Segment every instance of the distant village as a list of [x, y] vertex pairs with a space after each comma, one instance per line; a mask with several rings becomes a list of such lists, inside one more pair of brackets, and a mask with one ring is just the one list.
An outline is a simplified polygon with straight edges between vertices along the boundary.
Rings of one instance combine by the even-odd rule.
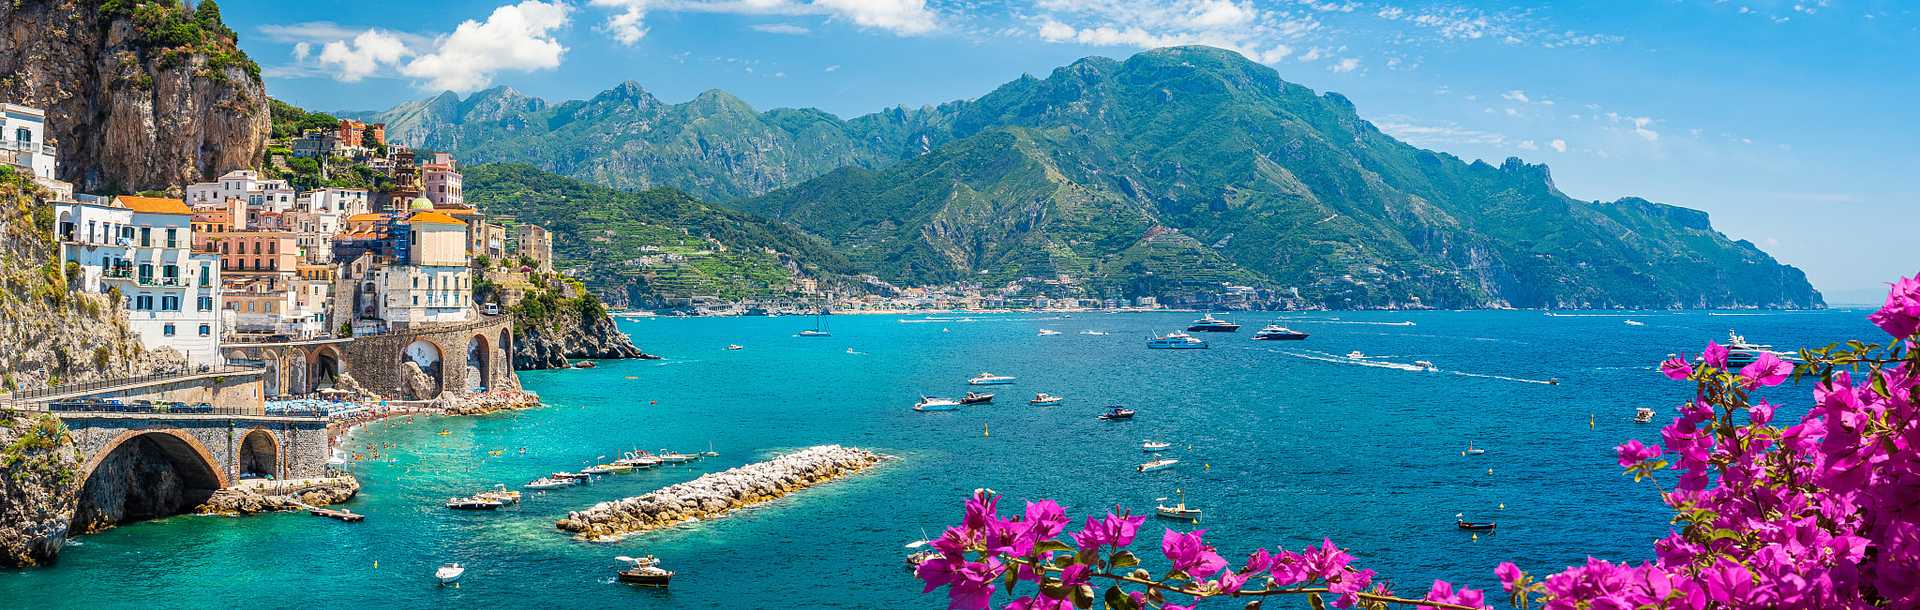
[[[552, 272], [552, 239], [542, 227], [501, 218], [495, 223], [464, 199], [456, 159], [443, 152], [416, 159], [416, 152], [386, 143], [384, 125], [342, 119], [335, 130], [312, 130], [281, 144], [297, 158], [365, 165], [382, 174], [390, 189], [318, 188], [304, 191], [250, 169], [231, 170], [215, 181], [182, 185], [183, 197], [76, 193], [72, 185], [57, 179], [55, 147], [46, 144], [46, 115], [41, 109], [0, 103], [5, 119], [0, 158], [25, 171], [54, 196], [54, 230], [73, 290], [118, 296], [130, 326], [149, 350], [172, 348], [198, 369], [225, 365], [233, 345], [372, 336], [418, 327], [466, 322], [501, 313], [525, 288]], [[496, 287], [485, 304], [476, 303], [475, 289], [481, 282]]]

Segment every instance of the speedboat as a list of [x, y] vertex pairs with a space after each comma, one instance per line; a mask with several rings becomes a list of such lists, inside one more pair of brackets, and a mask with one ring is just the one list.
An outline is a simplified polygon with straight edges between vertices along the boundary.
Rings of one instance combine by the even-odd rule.
[[743, 346], [736, 344], [729, 344], [725, 349], [729, 351], [737, 351], [743, 349]]
[[583, 472], [558, 472], [550, 474], [550, 478], [574, 481], [585, 481], [591, 479], [591, 475]]
[[1092, 330], [1084, 330], [1079, 334], [1090, 336], [1104, 336], [1108, 334], [1104, 331]]
[[808, 330], [802, 330], [796, 333], [796, 336], [801, 337], [826, 337], [831, 336], [828, 331], [807, 329]]
[[1037, 393], [1034, 398], [1028, 401], [1028, 404], [1036, 406], [1052, 406], [1058, 404], [1064, 398], [1044, 393]]
[[1428, 372], [1434, 372], [1438, 370], [1436, 366], [1431, 361], [1423, 360], [1415, 361], [1414, 365]]
[[695, 460], [698, 456], [670, 451], [662, 450], [657, 453], [658, 458], [663, 462], [669, 464], [681, 464]]
[[951, 411], [957, 409], [961, 403], [950, 399], [930, 397], [924, 397], [912, 408], [916, 411], [926, 412], [941, 411]]
[[644, 451], [633, 451], [627, 453], [620, 459], [615, 461], [614, 464], [628, 466], [633, 468], [646, 469], [659, 465], [662, 461], [658, 458]]
[[1037, 333], [1038, 336], [1053, 336], [1062, 334], [1058, 331], [1049, 329], [1040, 329]]
[[543, 477], [535, 480], [525, 485], [524, 488], [528, 489], [541, 490], [554, 489], [572, 486], [575, 482], [568, 480]]
[[1163, 459], [1147, 462], [1142, 464], [1137, 467], [1137, 472], [1143, 473], [1161, 470], [1169, 468], [1177, 464], [1180, 461], [1176, 459]]
[[1655, 416], [1654, 408], [1640, 407], [1636, 409], [1633, 421], [1637, 423], [1648, 423], [1652, 421]]
[[497, 484], [493, 490], [476, 494], [475, 497], [499, 501], [505, 504], [512, 504], [517, 503], [521, 500], [522, 496], [521, 492], [510, 490], [503, 484]]
[[1170, 443], [1160, 441], [1146, 440], [1141, 445], [1143, 452], [1159, 452], [1167, 450], [1171, 447]]
[[1463, 514], [1456, 514], [1457, 526], [1459, 529], [1481, 531], [1495, 529], [1497, 522], [1490, 521], [1488, 522], [1469, 522], [1464, 520]]
[[502, 501], [475, 496], [464, 498], [452, 498], [446, 501], [446, 508], [460, 510], [494, 510], [503, 506]]
[[615, 471], [608, 465], [602, 464], [583, 468], [580, 472], [590, 475], [601, 475], [610, 474]]
[[1632, 326], [1644, 326], [1646, 325], [1642, 322], [1630, 319], [1624, 321], [1625, 325]]
[[1274, 341], [1289, 340], [1305, 340], [1309, 335], [1303, 332], [1292, 330], [1286, 327], [1277, 325], [1267, 325], [1261, 329], [1253, 336], [1253, 340], [1270, 340]]
[[1366, 358], [1365, 354], [1357, 350], [1349, 352], [1346, 357], [1350, 359], [1360, 360]]
[[1148, 341], [1147, 348], [1152, 349], [1208, 349], [1208, 344], [1204, 341], [1182, 332], [1173, 332], [1166, 335], [1152, 338]]
[[632, 564], [631, 567], [618, 573], [616, 578], [619, 582], [643, 586], [658, 587], [667, 587], [674, 572], [659, 567], [658, 560], [650, 555], [639, 558], [620, 556], [616, 560]]
[[[1188, 520], [1198, 519], [1202, 513], [1201, 509], [1195, 508], [1190, 508], [1185, 505], [1183, 492], [1176, 490], [1179, 497], [1179, 502], [1173, 506], [1161, 505], [1156, 505], [1156, 514], [1161, 517], [1173, 519]], [[1163, 497], [1156, 500], [1163, 502], [1168, 499]]]
[[1239, 324], [1219, 319], [1209, 313], [1202, 318], [1191, 323], [1187, 330], [1191, 332], [1236, 332], [1241, 328]]
[[1135, 414], [1135, 410], [1126, 408], [1116, 405], [1112, 405], [1108, 407], [1108, 412], [1098, 415], [1097, 418], [1103, 420], [1130, 420]]
[[460, 563], [451, 563], [443, 564], [436, 569], [434, 576], [440, 584], [451, 584], [460, 580], [464, 573], [465, 569]]
[[969, 392], [958, 401], [963, 405], [970, 405], [987, 404], [993, 402], [994, 394], [988, 393], [983, 393]]
[[968, 384], [977, 386], [986, 385], [1005, 385], [1013, 383], [1016, 378], [1011, 376], [995, 375], [987, 372], [983, 372], [968, 380]]

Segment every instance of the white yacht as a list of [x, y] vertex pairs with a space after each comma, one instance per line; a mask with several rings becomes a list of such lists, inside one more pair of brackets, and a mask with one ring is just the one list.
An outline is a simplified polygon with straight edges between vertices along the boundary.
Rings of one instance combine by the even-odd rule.
[[1062, 334], [1058, 331], [1050, 329], [1040, 329], [1037, 333], [1038, 336], [1054, 336]]
[[1052, 406], [1060, 403], [1064, 398], [1044, 393], [1037, 393], [1035, 397], [1028, 401], [1028, 404], [1036, 406]]
[[1170, 443], [1161, 441], [1145, 440], [1141, 446], [1142, 451], [1151, 453], [1165, 451], [1171, 447]]
[[951, 411], [956, 409], [961, 405], [958, 401], [942, 398], [928, 397], [924, 397], [912, 408], [916, 411], [926, 412], [941, 411]]
[[977, 386], [986, 385], [1003, 385], [1012, 384], [1016, 378], [1012, 376], [995, 375], [987, 372], [983, 372], [968, 380], [968, 384]]
[[1169, 468], [1177, 464], [1180, 461], [1176, 459], [1160, 459], [1141, 464], [1137, 468], [1137, 472], [1143, 473], [1161, 470]]
[[1208, 349], [1208, 344], [1204, 341], [1182, 332], [1176, 331], [1163, 336], [1155, 337], [1149, 340], [1147, 345], [1148, 349]]

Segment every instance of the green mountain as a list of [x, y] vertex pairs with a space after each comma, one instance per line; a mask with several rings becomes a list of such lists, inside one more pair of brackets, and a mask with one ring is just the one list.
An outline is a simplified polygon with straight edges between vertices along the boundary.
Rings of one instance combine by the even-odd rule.
[[1635, 199], [1587, 203], [1557, 191], [1545, 167], [1510, 159], [1498, 167], [1406, 145], [1359, 117], [1349, 100], [1283, 81], [1275, 71], [1226, 50], [1189, 47], [1154, 50], [1120, 61], [1093, 57], [1057, 70], [1046, 79], [1022, 78], [974, 101], [943, 105], [928, 141], [952, 140], [926, 154], [876, 171], [849, 168], [739, 204], [742, 208], [792, 222], [831, 241], [857, 263], [889, 281], [913, 283], [1065, 276], [1092, 296], [1158, 296], [1206, 304], [1227, 282], [1272, 290], [1264, 300], [1274, 306], [1383, 307], [1623, 307], [1818, 306], [1823, 303], [1799, 270], [1778, 263], [1751, 244], [1716, 233], [1702, 212]]
[[615, 302], [655, 306], [679, 305], [698, 295], [729, 300], [797, 295], [796, 279], [809, 278], [832, 284], [848, 264], [822, 241], [783, 224], [730, 209], [705, 204], [684, 193], [664, 188], [633, 192], [601, 187], [520, 164], [484, 164], [463, 167], [465, 198], [493, 217], [511, 217], [510, 223], [534, 223], [552, 232], [557, 266], [581, 278], [591, 289], [614, 297]]
[[1318, 94], [1232, 52], [1199, 46], [1146, 51], [1123, 61], [1089, 57], [1041, 78], [1023, 76], [980, 98], [913, 110], [897, 108], [844, 121], [816, 110], [755, 111], [723, 92], [708, 92], [685, 104], [663, 104], [630, 82], [587, 100], [553, 106], [501, 87], [462, 98], [449, 94], [361, 117], [385, 121], [399, 140], [478, 161], [513, 161], [623, 189], [666, 185], [789, 223], [831, 243], [834, 263], [899, 284], [977, 282], [987, 286], [1047, 284], [1049, 292], [1106, 297], [1151, 296], [1209, 306], [1232, 285], [1256, 288], [1253, 307], [1813, 307], [1823, 303], [1799, 271], [1715, 231], [1701, 212], [1631, 198], [1613, 202], [1579, 201], [1556, 190], [1546, 167], [1511, 159], [1498, 166], [1416, 148], [1380, 132], [1337, 93]]

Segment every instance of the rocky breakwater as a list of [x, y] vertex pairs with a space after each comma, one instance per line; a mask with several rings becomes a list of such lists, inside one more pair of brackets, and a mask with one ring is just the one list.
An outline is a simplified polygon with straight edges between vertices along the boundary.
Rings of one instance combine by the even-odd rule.
[[556, 523], [557, 527], [587, 541], [611, 541], [633, 534], [670, 527], [676, 524], [719, 516], [734, 510], [770, 501], [800, 490], [832, 481], [870, 468], [889, 458], [867, 450], [824, 444], [765, 461], [706, 475], [640, 496], [600, 503], [583, 511], [572, 512]]
[[427, 403], [427, 407], [440, 410], [446, 414], [459, 416], [482, 415], [496, 412], [537, 407], [541, 404], [539, 396], [532, 392], [517, 388], [501, 388], [479, 393], [447, 393], [436, 399]]
[[267, 512], [302, 510], [308, 507], [341, 503], [355, 496], [361, 487], [357, 479], [351, 476], [278, 480], [248, 480], [216, 492], [194, 511], [199, 514], [240, 515]]

